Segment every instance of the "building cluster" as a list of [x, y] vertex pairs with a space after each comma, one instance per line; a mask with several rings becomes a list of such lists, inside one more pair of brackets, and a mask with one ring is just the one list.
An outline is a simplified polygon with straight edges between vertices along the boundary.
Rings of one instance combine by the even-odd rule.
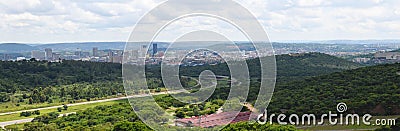
[[105, 50], [100, 50], [96, 47], [94, 47], [91, 52], [87, 51], [82, 51], [81, 49], [77, 49], [74, 51], [52, 52], [54, 51], [50, 48], [47, 48], [43, 51], [32, 51], [31, 54], [31, 58], [35, 58], [37, 60], [42, 60], [53, 61], [55, 62], [61, 60], [75, 60], [88, 61], [103, 62], [122, 63], [123, 51], [121, 50], [113, 50], [109, 49]]
[[386, 52], [395, 49], [397, 49], [397, 47], [386, 45], [387, 46], [363, 45], [343, 45], [337, 44], [333, 45], [327, 44], [313, 44], [309, 45], [305, 44], [286, 44], [284, 43], [274, 44], [274, 51], [263, 49], [258, 49], [258, 50], [245, 46], [239, 49], [242, 51], [234, 51], [230, 49], [232, 47], [225, 47], [228, 49], [221, 49], [225, 51], [215, 52], [204, 49], [195, 50], [181, 49], [168, 49], [164, 48], [168, 45], [164, 43], [153, 43], [149, 45], [145, 44], [136, 44], [135, 47], [124, 51], [121, 49], [117, 50], [113, 49], [109, 49], [99, 50], [99, 48], [95, 47], [90, 50], [83, 50], [79, 49], [63, 51], [55, 51], [50, 48], [30, 52], [30, 56], [25, 53], [18, 53], [0, 54], [0, 60], [21, 60], [33, 58], [38, 60], [57, 61], [65, 59], [66, 60], [76, 60], [102, 62], [107, 62], [120, 63], [125, 62], [131, 64], [144, 64], [148, 65], [161, 64], [190, 66], [211, 65], [227, 61], [231, 61], [256, 58], [262, 56], [267, 56], [285, 54], [315, 52], [319, 52], [341, 57], [356, 56], [362, 56], [377, 52], [374, 56], [368, 57], [359, 57], [352, 59], [354, 62], [365, 63], [373, 62], [374, 63], [380, 63], [397, 61], [400, 62], [400, 57], [399, 53], [393, 52]]
[[358, 63], [367, 63], [372, 59], [370, 58], [365, 58], [357, 57], [359, 58], [355, 58], [351, 61]]
[[[124, 52], [125, 56], [125, 62], [131, 64], [135, 64], [139, 65], [143, 64], [150, 65], [161, 64], [161, 63], [169, 65], [197, 66], [206, 65], [214, 65], [225, 61], [236, 60], [241, 60], [254, 58], [258, 57], [257, 51], [247, 51], [233, 52], [235, 51], [215, 52], [210, 50], [204, 49], [193, 50], [175, 49], [171, 49], [166, 53], [166, 49], [162, 48], [158, 48], [157, 44], [152, 44], [149, 50], [146, 45], [141, 45], [140, 49], [132, 50], [128, 50]], [[269, 54], [272, 55], [272, 52]]]
[[383, 63], [395, 63], [400, 62], [400, 52], [396, 51], [380, 51], [378, 52], [370, 55], [366, 55], [355, 58], [352, 59], [353, 62], [362, 63], [378, 64]]
[[379, 52], [374, 54], [374, 58], [378, 59], [387, 60], [400, 60], [400, 52]]

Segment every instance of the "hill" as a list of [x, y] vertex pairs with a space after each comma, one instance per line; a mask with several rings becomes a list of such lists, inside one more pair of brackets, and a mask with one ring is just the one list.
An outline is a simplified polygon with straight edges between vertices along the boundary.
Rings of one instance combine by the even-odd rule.
[[[310, 77], [315, 76], [333, 73], [357, 68], [361, 67], [361, 65], [356, 63], [352, 62], [336, 57], [321, 53], [308, 53], [304, 54], [284, 55], [277, 55], [276, 57], [277, 77], [278, 81], [286, 81], [299, 80]], [[224, 64], [202, 66], [192, 67], [181, 67], [181, 75], [197, 76], [202, 71], [208, 69], [213, 71], [217, 75], [223, 75], [228, 76], [230, 73], [227, 64], [223, 63]], [[251, 77], [256, 78], [260, 78], [260, 66], [259, 59], [251, 59], [247, 61]]]
[[30, 51], [35, 50], [38, 48], [28, 45], [24, 44], [10, 43], [3, 43], [5, 44], [0, 44], [0, 53], [17, 53], [32, 52]]
[[[20, 126], [8, 126], [6, 130], [27, 130], [31, 129], [40, 130], [88, 130], [86, 131], [95, 130], [125, 131], [135, 130], [148, 131], [154, 130], [143, 123], [135, 113], [128, 102], [124, 101], [117, 104], [111, 105], [102, 105], [91, 108], [66, 116], [57, 118], [58, 113], [53, 112], [39, 116], [34, 118], [33, 121]], [[243, 122], [239, 122], [237, 123], [233, 123], [228, 125], [221, 130], [226, 131], [253, 130], [280, 131], [299, 131], [294, 126], [273, 124], [274, 125], [267, 124], [263, 124]], [[173, 131], [181, 130], [198, 131], [208, 131], [212, 129], [208, 128], [203, 128], [195, 127], [185, 128], [174, 126], [166, 126], [157, 128], [160, 130]], [[160, 119], [160, 124], [165, 124]]]
[[321, 53], [308, 53], [304, 54], [282, 55], [276, 56], [277, 66], [277, 78], [285, 81], [289, 81], [298, 80], [314, 76], [329, 74], [335, 72], [340, 72], [346, 70], [355, 69], [363, 66], [359, 65], [361, 64], [356, 63], [340, 58]]
[[[73, 61], [64, 61], [61, 63], [53, 63], [34, 61], [8, 62], [4, 61], [0, 61], [0, 81], [4, 81], [0, 83], [0, 92], [14, 92], [16, 87], [20, 90], [28, 90], [35, 87], [44, 87], [52, 85], [61, 85], [85, 82], [112, 81], [119, 81], [122, 73], [120, 64]], [[310, 54], [288, 55], [280, 55], [276, 57], [277, 61], [277, 67], [278, 81], [286, 81], [299, 80], [315, 76], [327, 74], [360, 67], [360, 65], [335, 57], [319, 53], [308, 53]], [[229, 69], [225, 63], [224, 64], [190, 67], [182, 67], [180, 71], [182, 75], [194, 76], [198, 76], [200, 72], [209, 69], [218, 75], [229, 75]], [[249, 67], [251, 77], [256, 78], [260, 76], [260, 67], [258, 59], [247, 60]], [[159, 66], [150, 66], [148, 69], [150, 77], [161, 78], [160, 73]]]
[[326, 75], [309, 78], [303, 80], [284, 83], [280, 83], [276, 86], [272, 101], [269, 107], [269, 111], [274, 112], [279, 112], [283, 109], [288, 110], [287, 113], [325, 113], [329, 111], [336, 111], [336, 104], [343, 102], [347, 103], [348, 109], [346, 113], [359, 113], [357, 114], [367, 113], [381, 115], [385, 115], [400, 114], [400, 85], [398, 81], [400, 81], [400, 63], [395, 64], [390, 64], [366, 67], [334, 73]]
[[120, 80], [121, 74], [121, 64], [105, 63], [74, 61], [64, 61], [61, 63], [53, 63], [38, 61], [21, 61], [17, 62], [5, 61], [0, 61], [0, 92], [5, 92], [12, 93], [18, 90], [23, 91], [30, 91], [37, 87], [43, 87], [59, 85], [64, 85], [87, 82], [92, 83], [101, 82], [116, 81]]
[[[30, 92], [37, 90], [36, 92], [43, 92], [48, 89], [52, 89], [57, 93], [67, 92], [70, 91], [74, 99], [79, 99], [87, 97], [87, 96], [94, 97], [93, 93], [88, 93], [84, 94], [74, 93], [74, 89], [85, 88], [87, 84], [91, 84], [93, 88], [99, 89], [108, 86], [110, 83], [115, 85], [115, 90], [124, 90], [118, 85], [122, 85], [121, 75], [122, 73], [121, 64], [74, 61], [65, 61], [58, 63], [52, 63], [40, 61], [22, 61], [16, 62], [4, 61], [0, 61], [0, 69], [2, 70], [0, 73], [0, 98], [4, 98], [0, 101], [6, 102], [10, 100], [7, 96], [9, 96], [17, 92]], [[357, 64], [345, 61], [345, 60], [324, 54], [318, 53], [309, 53], [311, 54], [289, 55], [285, 55], [277, 56], [278, 75], [277, 79], [279, 83], [296, 80], [300, 80], [311, 77], [345, 70], [360, 67]], [[224, 64], [190, 67], [182, 67], [181, 74], [191, 76], [198, 76], [200, 72], [209, 69], [218, 75], [229, 75], [229, 68]], [[151, 86], [150, 88], [155, 88], [164, 87], [161, 81], [159, 66], [148, 66], [147, 71], [148, 81]], [[260, 75], [260, 68], [258, 60], [259, 59], [247, 60], [249, 66], [251, 77], [254, 82]], [[47, 99], [37, 100], [38, 101], [43, 101]], [[41, 97], [35, 97], [35, 99]]]
[[43, 50], [46, 48], [50, 48], [56, 51], [73, 51], [77, 49], [78, 48], [82, 50], [91, 50], [94, 48], [92, 47], [97, 47], [100, 49], [119, 49], [119, 50], [124, 48], [126, 43], [124, 42], [83, 42], [81, 43], [58, 43], [48, 44], [38, 45], [34, 46], [41, 50]]

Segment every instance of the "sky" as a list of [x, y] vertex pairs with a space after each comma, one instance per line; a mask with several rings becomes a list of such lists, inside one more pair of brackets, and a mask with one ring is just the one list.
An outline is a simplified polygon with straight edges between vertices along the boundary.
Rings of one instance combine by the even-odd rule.
[[[90, 42], [109, 41], [127, 41], [132, 30], [137, 22], [149, 11], [165, 1], [161, 0], [12, 0], [12, 1], [0, 0], [0, 43], [14, 42], [21, 43], [44, 43], [67, 42]], [[269, 36], [270, 41], [313, 40], [331, 40], [344, 39], [355, 40], [378, 39], [397, 39], [400, 35], [400, 0], [279, 0], [234, 0], [249, 10], [259, 21]], [[229, 31], [232, 27], [224, 25], [224, 22], [219, 22], [197, 18], [189, 20], [183, 20], [176, 23], [175, 26], [183, 26], [216, 28]], [[159, 38], [160, 41], [174, 39], [180, 30], [171, 26], [171, 30], [169, 34]], [[200, 3], [185, 5], [194, 7], [198, 4], [208, 4], [199, 2]], [[173, 13], [180, 10], [178, 8], [165, 13]], [[239, 36], [236, 40], [243, 40]], [[157, 20], [162, 20], [162, 18], [154, 18]]]

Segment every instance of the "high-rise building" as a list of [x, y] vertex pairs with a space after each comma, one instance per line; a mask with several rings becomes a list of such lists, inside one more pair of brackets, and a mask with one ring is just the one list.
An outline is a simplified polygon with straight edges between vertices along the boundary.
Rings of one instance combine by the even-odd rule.
[[37, 51], [32, 51], [31, 54], [31, 58], [34, 58], [38, 60], [45, 60], [46, 56], [46, 53], [45, 52]]
[[53, 59], [56, 60], [60, 60], [61, 58], [61, 54], [57, 53], [53, 53]]
[[142, 45], [139, 51], [139, 57], [145, 57], [147, 53], [148, 47], [147, 49], [147, 45]]
[[75, 52], [74, 51], [74, 55], [77, 56], [75, 57], [79, 59], [83, 57], [81, 57], [82, 53], [82, 50], [79, 48], [77, 48]]
[[98, 57], [99, 56], [98, 52], [98, 48], [96, 47], [94, 47], [93, 50], [93, 55], [94, 57]]
[[158, 50], [157, 44], [155, 42], [153, 45], [153, 50], [152, 55], [153, 57], [157, 54]]
[[52, 54], [53, 56], [52, 49], [50, 48], [46, 48], [45, 50], [45, 54], [46, 58], [44, 59], [48, 60], [52, 60]]

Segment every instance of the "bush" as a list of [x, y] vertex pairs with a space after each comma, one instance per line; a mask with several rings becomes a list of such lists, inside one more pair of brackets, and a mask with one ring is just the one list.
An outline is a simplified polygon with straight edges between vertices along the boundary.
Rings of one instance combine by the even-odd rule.
[[40, 111], [38, 110], [36, 110], [31, 114], [36, 115], [40, 115]]
[[28, 117], [32, 115], [33, 114], [29, 111], [25, 111], [27, 112], [22, 112], [21, 111], [20, 116]]
[[64, 111], [65, 110], [69, 109], [68, 108], [68, 107], [65, 103], [63, 106]]
[[58, 112], [62, 112], [62, 108], [60, 107], [58, 107], [57, 110]]

